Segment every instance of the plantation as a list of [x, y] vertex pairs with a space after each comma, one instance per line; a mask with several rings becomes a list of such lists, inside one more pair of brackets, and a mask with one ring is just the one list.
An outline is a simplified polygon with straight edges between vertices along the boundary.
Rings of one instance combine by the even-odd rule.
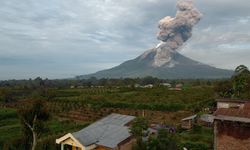
[[[35, 93], [39, 93], [43, 96], [36, 97], [46, 102], [46, 106], [51, 114], [51, 118], [46, 124], [46, 132], [44, 132], [38, 142], [38, 146], [42, 149], [56, 149], [55, 139], [67, 133], [76, 131], [82, 128], [88, 124], [97, 120], [111, 113], [115, 113], [126, 114], [136, 116], [144, 116], [149, 119], [150, 123], [162, 123], [177, 126], [182, 118], [191, 115], [196, 112], [202, 111], [202, 108], [207, 107], [212, 107], [214, 102], [213, 100], [214, 92], [212, 86], [191, 86], [183, 88], [181, 91], [170, 90], [166, 87], [158, 86], [151, 88], [142, 88], [110, 86], [108, 87], [97, 87], [71, 88], [48, 88], [45, 90], [36, 90], [13, 88], [15, 95], [12, 102], [1, 102], [0, 121], [0, 134], [3, 135], [0, 139], [0, 148], [11, 149], [9, 145], [12, 145], [13, 149], [22, 141], [22, 128], [19, 117], [17, 114], [17, 110], [30, 103], [31, 103]], [[198, 141], [201, 146], [210, 147], [212, 135], [208, 130], [210, 129], [204, 129], [204, 132], [197, 133], [186, 131], [177, 132], [177, 138], [181, 143], [192, 147]]]

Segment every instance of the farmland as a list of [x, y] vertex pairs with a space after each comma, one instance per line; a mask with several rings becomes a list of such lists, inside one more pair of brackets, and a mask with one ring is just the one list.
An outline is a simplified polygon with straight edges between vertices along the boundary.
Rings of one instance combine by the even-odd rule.
[[[0, 123], [0, 134], [3, 135], [0, 139], [0, 148], [11, 146], [19, 143], [22, 136], [20, 120], [17, 113], [17, 110], [26, 104], [30, 103], [34, 97], [42, 99], [46, 102], [47, 107], [52, 116], [48, 122], [46, 123], [47, 131], [42, 134], [38, 144], [42, 145], [49, 149], [56, 149], [55, 139], [66, 133], [76, 131], [97, 120], [111, 113], [117, 113], [138, 116], [144, 116], [152, 123], [159, 123], [171, 125], [178, 127], [181, 119], [195, 113], [203, 111], [203, 108], [208, 107], [212, 107], [214, 103], [213, 99], [214, 93], [212, 86], [190, 86], [184, 87], [181, 91], [169, 90], [167, 87], [157, 86], [150, 88], [120, 87], [115, 86], [111, 87], [94, 87], [72, 88], [47, 88], [44, 95], [39, 97], [35, 95], [33, 90], [26, 90], [15, 88], [11, 89], [16, 93], [15, 101], [6, 103], [7, 102], [1, 102]], [[206, 148], [211, 147], [212, 137], [211, 129], [202, 129], [198, 132], [193, 132], [181, 131], [176, 134], [177, 138], [181, 141], [181, 144], [197, 145], [197, 141], [192, 139], [201, 139], [198, 141], [203, 146], [205, 145]]]

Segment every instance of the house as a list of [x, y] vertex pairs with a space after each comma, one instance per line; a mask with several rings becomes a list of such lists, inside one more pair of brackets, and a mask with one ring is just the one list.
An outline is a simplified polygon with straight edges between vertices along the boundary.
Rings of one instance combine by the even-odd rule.
[[232, 102], [226, 101], [220, 101], [218, 102], [219, 106], [216, 107], [219, 108], [215, 111], [214, 116], [215, 114], [214, 123], [214, 150], [249, 150], [250, 148], [250, 103], [245, 101], [239, 101], [235, 102], [234, 99]]
[[141, 87], [141, 85], [139, 84], [134, 84], [134, 87], [137, 88]]
[[153, 88], [153, 84], [146, 84], [148, 85], [144, 85], [143, 88]]
[[181, 127], [184, 129], [192, 129], [193, 126], [195, 122], [197, 115], [193, 115], [186, 118], [183, 118], [181, 121]]
[[160, 85], [166, 87], [170, 88], [172, 85], [169, 83], [160, 83]]
[[65, 147], [70, 147], [74, 150], [131, 150], [133, 144], [135, 140], [132, 136], [129, 131], [129, 127], [128, 126], [131, 121], [135, 119], [135, 117], [126, 115], [116, 114], [113, 113], [102, 119], [77, 132], [71, 133], [69, 133], [57, 139], [56, 138], [56, 143], [61, 145], [61, 150], [64, 150]]
[[183, 86], [183, 84], [179, 83], [180, 84], [176, 84], [175, 87], [178, 88], [182, 88]]

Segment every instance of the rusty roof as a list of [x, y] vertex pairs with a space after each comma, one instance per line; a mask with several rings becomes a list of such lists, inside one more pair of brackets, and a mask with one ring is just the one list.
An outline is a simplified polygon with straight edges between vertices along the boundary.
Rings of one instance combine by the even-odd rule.
[[228, 121], [239, 122], [250, 123], [250, 118], [237, 117], [227, 116], [221, 115], [216, 116], [214, 119], [216, 120], [220, 120], [225, 121], [223, 120]]
[[250, 120], [250, 109], [246, 109], [245, 106], [243, 109], [229, 108], [220, 108], [215, 111], [214, 115], [217, 116], [221, 115], [226, 116], [236, 117], [249, 118]]

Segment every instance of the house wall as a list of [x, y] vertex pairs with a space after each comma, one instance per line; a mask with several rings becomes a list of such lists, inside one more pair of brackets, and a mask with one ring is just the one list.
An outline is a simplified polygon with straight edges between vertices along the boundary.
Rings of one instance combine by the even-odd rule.
[[[70, 145], [74, 147], [79, 147], [80, 149], [81, 145], [79, 145], [74, 141], [70, 138], [67, 139], [61, 143], [64, 144]], [[80, 150], [84, 150], [86, 149], [82, 149]], [[74, 148], [73, 147], [73, 149], [74, 149]]]
[[192, 120], [186, 120], [181, 122], [181, 127], [185, 129], [191, 129], [192, 127]]
[[250, 150], [250, 124], [245, 124], [237, 122], [224, 121], [216, 120], [215, 123], [215, 128], [213, 129], [218, 130], [214, 132], [215, 134], [215, 138], [214, 136], [215, 142], [214, 141], [215, 146], [214, 150]]
[[236, 107], [243, 108], [244, 107], [244, 103], [236, 102], [217, 102], [217, 108], [229, 108]]

